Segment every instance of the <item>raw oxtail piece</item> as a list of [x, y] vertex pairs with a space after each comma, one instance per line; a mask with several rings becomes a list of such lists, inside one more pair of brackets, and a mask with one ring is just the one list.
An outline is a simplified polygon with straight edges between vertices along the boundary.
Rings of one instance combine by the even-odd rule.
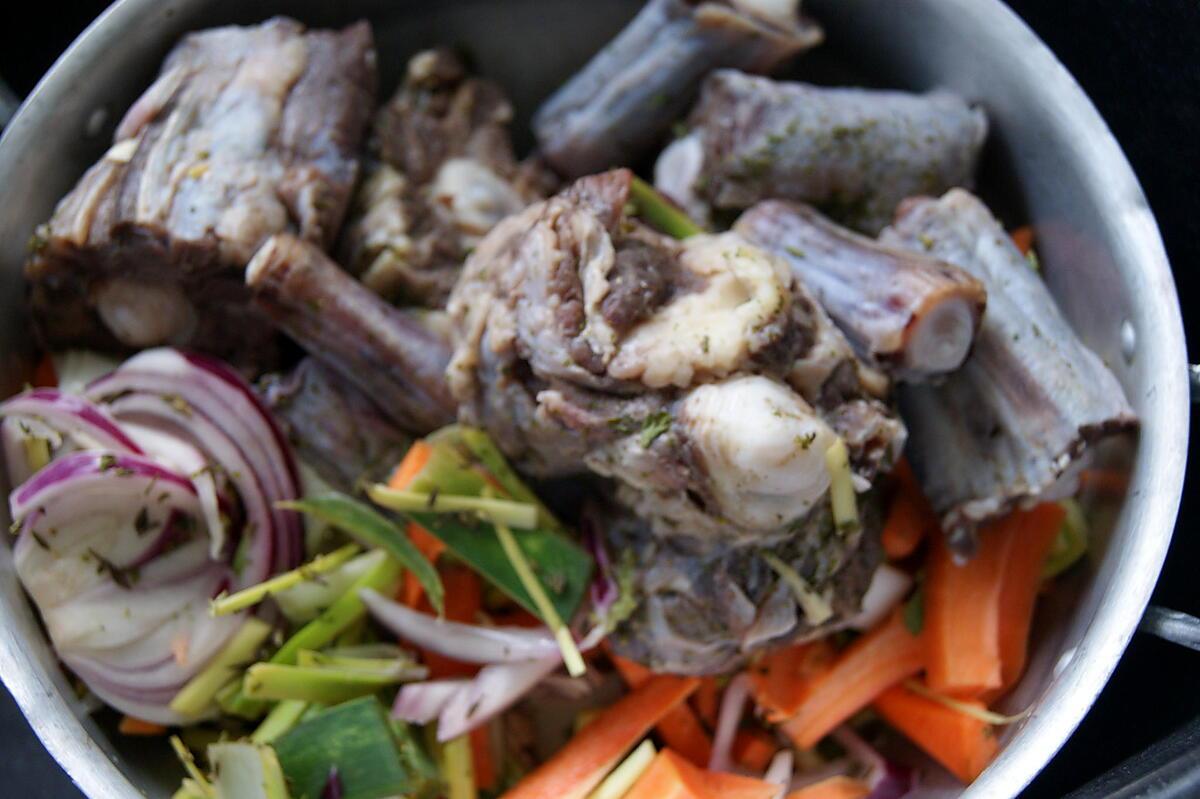
[[453, 421], [455, 411], [443, 375], [450, 354], [448, 344], [433, 324], [424, 319], [421, 312], [402, 311], [387, 303], [344, 271], [315, 246], [287, 233], [271, 237], [257, 252], [246, 269], [246, 281], [260, 309], [284, 331], [329, 368], [370, 397], [398, 426], [415, 433], [429, 432]]
[[441, 48], [418, 53], [409, 61], [402, 86], [376, 116], [366, 174], [358, 190], [340, 244], [340, 262], [384, 298], [430, 306], [443, 306], [468, 253], [497, 222], [545, 195], [548, 173], [534, 162], [517, 163], [509, 129], [514, 110], [500, 86], [471, 75], [454, 52]]
[[984, 113], [953, 94], [940, 90], [922, 94], [854, 88], [827, 88], [754, 76], [723, 69], [708, 78], [688, 122], [692, 131], [665, 150], [656, 169], [656, 185], [694, 214], [702, 215], [709, 209], [743, 209], [768, 198], [796, 200], [814, 205], [841, 222], [873, 236], [888, 223], [901, 199], [918, 194], [939, 194], [955, 186], [971, 187], [977, 158], [988, 128]]
[[902, 385], [899, 395], [901, 410], [911, 435], [908, 451], [914, 469], [943, 526], [961, 541], [970, 542], [969, 531], [977, 524], [1027, 501], [1055, 499], [1073, 494], [1079, 465], [1097, 440], [1136, 428], [1137, 418], [1115, 376], [1101, 360], [1077, 338], [1037, 271], [1033, 270], [983, 203], [965, 190], [952, 190], [939, 199], [915, 198], [904, 203], [894, 224], [880, 236], [884, 245], [906, 247], [958, 265], [985, 283], [989, 303], [975, 347], [962, 368], [938, 385]]
[[878, 364], [901, 379], [918, 382], [957, 369], [967, 357], [983, 316], [987, 294], [982, 283], [964, 270], [920, 252], [887, 247], [832, 222], [811, 207], [796, 203], [770, 200], [755, 205], [738, 219], [734, 230], [788, 262], [797, 280], [807, 285], [845, 333], [863, 358]]
[[130, 109], [116, 129], [113, 146], [89, 169], [33, 238], [33, 252], [25, 267], [34, 317], [48, 346], [128, 349], [170, 344], [203, 350], [252, 369], [275, 362], [279, 343], [268, 321], [254, 309], [242, 280], [243, 269], [254, 252], [272, 234], [288, 231], [325, 249], [334, 243], [358, 174], [358, 154], [374, 100], [376, 78], [373, 36], [365, 21], [341, 30], [307, 30], [299, 22], [280, 17], [255, 26], [218, 28], [187, 35], [168, 56], [157, 79]]
[[341, 375], [312, 357], [307, 357], [288, 372], [269, 375], [260, 381], [259, 394], [280, 423], [301, 460], [314, 468], [326, 482], [344, 492], [354, 492], [362, 480], [379, 481], [402, 458], [413, 438], [399, 428], [369, 396]]
[[651, 0], [627, 27], [539, 108], [532, 123], [543, 155], [556, 170], [571, 178], [634, 162], [656, 144], [690, 104], [701, 81], [714, 69], [727, 67], [765, 74], [788, 58], [819, 43], [824, 36], [817, 25], [799, 14], [799, 1], [776, 3], [759, 0]]

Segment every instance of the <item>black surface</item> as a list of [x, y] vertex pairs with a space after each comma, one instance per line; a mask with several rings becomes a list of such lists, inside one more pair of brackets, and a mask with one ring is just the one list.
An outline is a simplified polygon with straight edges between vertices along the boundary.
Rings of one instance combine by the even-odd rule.
[[[1189, 299], [1196, 297], [1200, 253], [1200, 97], [1200, 3], [1196, 0], [1009, 0], [1011, 4], [1055, 51], [1091, 96], [1126, 151], [1146, 191], [1161, 228], [1173, 264], [1189, 328], [1189, 345], [1197, 343], [1200, 325]], [[1076, 797], [1113, 796], [1132, 774], [1153, 772], [1129, 797], [1179, 797], [1200, 795], [1196, 771], [1198, 732], [1193, 720], [1200, 716], [1200, 692], [1197, 688], [1200, 655], [1144, 635], [1137, 637], [1102, 696], [1072, 740], [1025, 794], [1030, 797], [1063, 797], [1183, 727], [1181, 733]], [[0, 1], [0, 73], [20, 94], [28, 91], [57, 55], [105, 4], [94, 2], [51, 2], [23, 11], [21, 24], [16, 24], [14, 3]], [[0, 795], [37, 799], [80, 795], [41, 748], [8, 695], [0, 691]], [[1190, 533], [1200, 515], [1194, 476], [1186, 485], [1180, 527], [1154, 598], [1157, 603], [1200, 615], [1200, 596], [1193, 571], [1200, 560], [1200, 538]], [[4, 187], [11, 202], [13, 187]]]

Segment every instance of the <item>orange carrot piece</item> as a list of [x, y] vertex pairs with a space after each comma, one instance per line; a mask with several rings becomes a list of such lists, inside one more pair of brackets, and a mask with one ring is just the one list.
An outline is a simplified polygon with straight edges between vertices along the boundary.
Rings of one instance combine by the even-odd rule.
[[636, 744], [668, 713], [687, 699], [699, 685], [699, 680], [660, 674], [610, 706], [584, 727], [561, 749], [547, 761], [526, 776], [505, 795], [505, 799], [581, 799], [587, 796]]
[[[903, 734], [964, 783], [968, 784], [978, 777], [994, 757], [999, 748], [993, 728], [981, 720], [914, 693], [903, 686], [898, 686], [882, 694], [872, 706], [888, 724]], [[971, 702], [983, 710], [983, 703]]]
[[46, 387], [55, 387], [59, 384], [53, 362], [49, 355], [43, 355], [35, 367], [31, 380], [31, 384], [35, 387], [39, 388]]
[[915, 551], [925, 537], [940, 528], [938, 519], [928, 502], [907, 460], [903, 457], [897, 464], [893, 473], [896, 483], [895, 491], [881, 535], [883, 549], [889, 560], [899, 560], [907, 557]]
[[772, 799], [779, 789], [778, 785], [743, 776], [719, 772], [710, 772], [695, 766], [680, 754], [669, 749], [665, 749], [655, 757], [650, 766], [623, 799]]
[[866, 706], [886, 689], [920, 672], [923, 667], [924, 655], [921, 639], [908, 630], [898, 610], [879, 626], [857, 639], [839, 655], [826, 671], [814, 679], [795, 715], [781, 725], [781, 729], [802, 749], [809, 749], [840, 724]]
[[[438, 559], [446, 550], [446, 545], [418, 524], [409, 522], [406, 527], [407, 534], [414, 545], [430, 562], [436, 564]], [[400, 588], [400, 601], [409, 607], [416, 608], [424, 594], [424, 589], [414, 573], [406, 570]]]
[[[667, 746], [675, 750], [697, 766], [707, 766], [712, 753], [712, 742], [699, 720], [686, 702], [667, 713], [655, 728]], [[617, 655], [609, 650], [608, 656], [623, 680], [631, 689], [640, 688], [654, 676], [650, 670], [641, 665]]]
[[871, 792], [870, 786], [860, 780], [844, 776], [834, 776], [792, 792], [787, 795], [786, 799], [865, 799]]
[[[445, 591], [444, 616], [447, 620], [473, 624], [477, 623], [482, 606], [482, 585], [477, 574], [466, 566], [452, 565], [439, 568]], [[451, 659], [430, 650], [420, 649], [421, 661], [428, 667], [431, 679], [474, 676], [481, 666]], [[418, 610], [432, 615], [434, 611], [427, 598], [422, 594], [417, 605]]]
[[753, 695], [758, 706], [765, 711], [768, 720], [778, 722], [794, 716], [807, 696], [815, 678], [827, 671], [837, 655], [829, 640], [822, 639], [815, 642], [791, 645], [772, 651], [748, 670], [751, 681]]
[[701, 721], [710, 729], [715, 729], [719, 709], [721, 689], [716, 677], [703, 677], [699, 688], [691, 699], [691, 704]]
[[388, 482], [388, 486], [394, 489], [402, 490], [408, 487], [426, 465], [432, 453], [432, 447], [422, 440], [417, 440], [410, 447], [404, 457], [395, 469]]
[[166, 734], [167, 730], [165, 726], [128, 715], [123, 715], [119, 722], [118, 731], [122, 734], [128, 736], [158, 736]]
[[1034, 231], [1032, 226], [1024, 225], [1015, 229], [1010, 232], [1010, 236], [1016, 246], [1022, 255], [1027, 255], [1032, 248], [1034, 243]]
[[490, 728], [487, 724], [475, 728], [469, 733], [472, 756], [473, 771], [476, 787], [482, 789], [490, 789], [495, 787], [498, 776], [491, 741]]
[[761, 772], [765, 770], [774, 756], [780, 748], [773, 737], [765, 731], [758, 729], [740, 729], [736, 734], [732, 748], [732, 754], [735, 762], [747, 770], [754, 772]]
[[1001, 664], [1001, 692], [1008, 690], [1021, 678], [1026, 662], [1028, 640], [1038, 592], [1042, 582], [1042, 569], [1066, 514], [1065, 509], [1057, 503], [1043, 503], [1028, 511], [1018, 511], [1011, 516], [1006, 531], [1011, 538], [1000, 597], [999, 634], [999, 649]]
[[989, 524], [979, 531], [978, 551], [965, 564], [956, 564], [941, 534], [933, 537], [928, 563], [928, 574], [924, 590], [924, 617], [922, 635], [925, 641], [927, 679], [933, 691], [963, 697], [976, 697], [999, 688], [1002, 682], [999, 636], [1001, 592], [1011, 536], [1007, 530], [1017, 516], [1009, 515]]

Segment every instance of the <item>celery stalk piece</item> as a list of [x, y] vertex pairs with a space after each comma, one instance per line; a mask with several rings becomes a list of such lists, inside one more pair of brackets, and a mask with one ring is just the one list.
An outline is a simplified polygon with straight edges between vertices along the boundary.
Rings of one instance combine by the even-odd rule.
[[830, 479], [830, 496], [834, 523], [838, 532], [845, 534], [857, 530], [860, 524], [852, 473], [850, 468], [848, 451], [844, 441], [840, 438], [825, 452], [825, 460]]
[[[357, 592], [363, 588], [371, 588], [384, 593], [393, 590], [401, 573], [401, 568], [393, 559], [385, 557], [379, 563], [357, 580], [351, 587], [317, 618], [294, 633], [270, 659], [269, 664], [295, 665], [297, 655], [301, 650], [308, 649], [318, 650], [333, 641], [340, 633], [366, 614], [366, 609]], [[244, 689], [221, 705], [228, 713], [250, 719], [257, 718], [265, 711], [265, 705], [246, 696]]]
[[495, 530], [506, 555], [537, 608], [539, 614], [554, 633], [569, 674], [574, 677], [582, 676], [586, 671], [586, 666], [570, 631], [559, 615], [513, 535], [512, 531], [500, 520], [493, 520]]
[[588, 799], [622, 799], [649, 767], [657, 753], [652, 741], [646, 739], [627, 756], [601, 783], [588, 797]]
[[322, 711], [302, 722], [275, 742], [276, 753], [294, 796], [315, 798], [321, 795], [332, 767], [338, 768], [344, 799], [380, 799], [401, 795], [407, 799], [431, 799], [440, 795], [440, 781], [425, 770], [413, 767], [402, 754], [420, 746], [407, 728], [390, 725], [385, 709], [376, 698], [370, 697], [348, 702]]
[[219, 596], [211, 602], [210, 613], [214, 616], [224, 615], [245, 609], [257, 604], [270, 595], [305, 582], [312, 582], [314, 578], [338, 567], [359, 553], [360, 549], [356, 544], [348, 544], [335, 551], [315, 558], [306, 564], [230, 595]]
[[272, 663], [258, 663], [248, 668], [243, 684], [243, 690], [249, 699], [287, 700], [291, 699], [329, 705], [372, 694], [403, 679], [402, 675], [353, 669], [316, 666], [284, 665]]
[[519, 476], [487, 433], [481, 429], [452, 424], [437, 431], [424, 440], [433, 448], [430, 460], [414, 481], [407, 487], [411, 490], [429, 492], [436, 490], [462, 495], [480, 495], [485, 487], [499, 488], [502, 498], [535, 505], [538, 511], [538, 528], [566, 534], [567, 529], [549, 510]]
[[284, 700], [275, 704], [262, 722], [249, 737], [250, 742], [261, 744], [270, 744], [297, 725], [305, 712], [309, 707], [309, 703], [298, 700]]
[[259, 619], [249, 618], [219, 654], [198, 674], [187, 683], [171, 701], [170, 708], [181, 715], [195, 717], [202, 715], [211, 706], [218, 691], [225, 685], [236, 678], [245, 663], [251, 661], [270, 635], [272, 627]]
[[447, 788], [446, 799], [477, 799], [477, 793], [470, 740], [469, 735], [463, 735], [440, 744], [439, 767]]
[[323, 575], [321, 580], [298, 583], [273, 595], [274, 601], [286, 618], [295, 625], [301, 625], [315, 618], [348, 590], [353, 583], [387, 555], [383, 550], [375, 549], [359, 555]]
[[276, 503], [277, 506], [303, 512], [331, 523], [364, 545], [383, 549], [414, 574], [424, 589], [432, 605], [439, 615], [443, 612], [444, 590], [440, 577], [433, 565], [410, 540], [404, 530], [392, 521], [370, 507], [343, 494], [333, 492], [301, 500]]
[[275, 752], [268, 746], [237, 742], [223, 742], [208, 747], [207, 752], [213, 775], [213, 783], [216, 799], [290, 799], [285, 779]]
[[1082, 508], [1076, 500], [1068, 499], [1060, 502], [1066, 513], [1066, 515], [1045, 562], [1042, 573], [1043, 579], [1052, 579], [1069, 568], [1086, 554], [1088, 549], [1088, 524]]
[[651, 186], [638, 177], [634, 177], [631, 185], [630, 196], [638, 215], [654, 228], [667, 235], [679, 239], [684, 239], [704, 232], [702, 228], [690, 219], [686, 213], [677, 207]]
[[533, 529], [537, 526], [538, 515], [536, 505], [495, 498], [446, 494], [438, 491], [428, 493], [393, 489], [381, 484], [367, 486], [366, 491], [371, 500], [383, 507], [401, 512], [450, 513], [466, 512], [479, 514], [490, 519], [497, 519], [516, 529]]
[[355, 657], [303, 649], [297, 656], [297, 665], [306, 667], [327, 668], [354, 671], [402, 680], [422, 679], [428, 675], [428, 671], [409, 656], [381, 658]]
[[792, 567], [772, 552], [762, 552], [762, 558], [780, 577], [792, 591], [805, 616], [807, 622], [812, 626], [818, 626], [829, 620], [834, 613], [830, 600], [819, 593]]

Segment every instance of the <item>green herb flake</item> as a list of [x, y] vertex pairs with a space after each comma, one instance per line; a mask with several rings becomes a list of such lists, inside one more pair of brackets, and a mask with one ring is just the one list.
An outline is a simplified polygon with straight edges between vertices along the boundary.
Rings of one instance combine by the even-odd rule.
[[924, 618], [924, 599], [923, 586], [919, 586], [913, 594], [904, 604], [902, 610], [902, 619], [909, 632], [915, 636], [922, 633]]
[[669, 430], [673, 420], [668, 411], [659, 411], [647, 417], [643, 424], [639, 438], [639, 442], [643, 448], [649, 448], [655, 440]]

